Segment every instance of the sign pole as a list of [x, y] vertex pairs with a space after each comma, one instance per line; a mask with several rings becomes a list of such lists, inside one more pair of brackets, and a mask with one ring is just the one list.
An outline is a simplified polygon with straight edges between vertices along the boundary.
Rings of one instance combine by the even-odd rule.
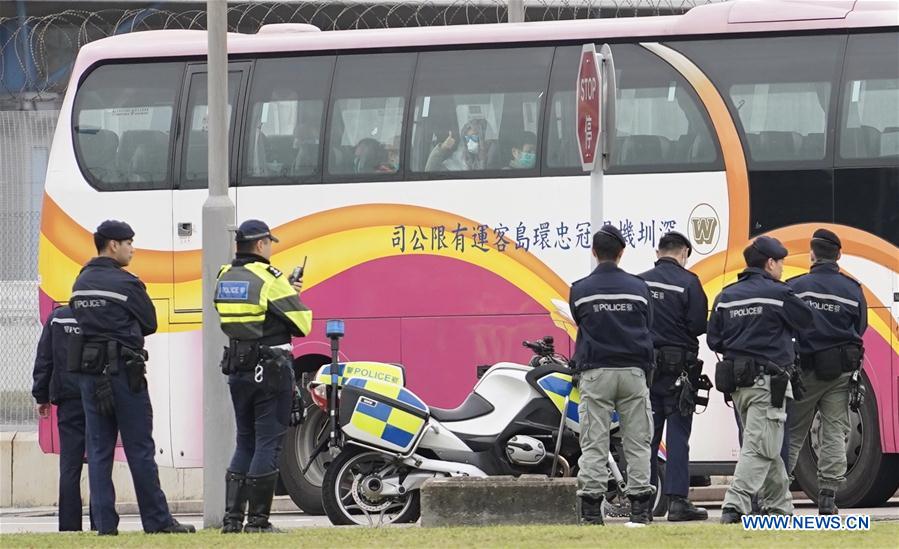
[[230, 261], [233, 238], [228, 229], [233, 229], [235, 213], [234, 205], [228, 194], [227, 61], [227, 3], [220, 0], [207, 0], [208, 24], [208, 121], [209, 135], [208, 176], [209, 194], [202, 210], [202, 258], [203, 410], [203, 528], [220, 527], [224, 516], [225, 474], [233, 444], [235, 429], [227, 384], [218, 371], [218, 363], [227, 340], [219, 327], [219, 318], [213, 304], [213, 291], [219, 267]]
[[591, 230], [596, 232], [604, 223], [603, 173], [609, 162], [613, 140], [610, 129], [614, 128], [615, 79], [611, 50], [607, 44], [602, 46], [601, 53], [597, 54], [594, 43], [583, 44], [576, 85], [577, 105], [577, 140], [583, 170], [590, 172], [590, 185], [589, 194]]

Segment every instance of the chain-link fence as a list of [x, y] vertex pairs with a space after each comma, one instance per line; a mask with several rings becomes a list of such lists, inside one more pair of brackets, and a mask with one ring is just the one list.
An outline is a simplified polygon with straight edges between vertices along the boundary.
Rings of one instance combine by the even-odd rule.
[[0, 263], [0, 340], [4, 347], [0, 355], [0, 428], [19, 425], [33, 424], [35, 420], [31, 395], [31, 374], [36, 344], [41, 330], [38, 309], [37, 257], [41, 195], [50, 147], [59, 111], [0, 111], [0, 255], [3, 259]]

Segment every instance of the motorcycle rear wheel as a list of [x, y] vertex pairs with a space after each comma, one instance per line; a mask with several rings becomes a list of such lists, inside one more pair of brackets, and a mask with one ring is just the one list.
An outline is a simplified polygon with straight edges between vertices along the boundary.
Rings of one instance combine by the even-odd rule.
[[392, 457], [381, 453], [348, 444], [327, 468], [322, 485], [322, 501], [325, 512], [333, 525], [352, 525], [379, 526], [388, 524], [416, 522], [420, 515], [420, 490], [412, 490], [401, 496], [377, 499], [371, 499], [362, 494], [357, 481], [370, 475], [383, 474], [386, 470], [392, 475], [398, 468], [407, 467], [403, 465], [397, 466]]

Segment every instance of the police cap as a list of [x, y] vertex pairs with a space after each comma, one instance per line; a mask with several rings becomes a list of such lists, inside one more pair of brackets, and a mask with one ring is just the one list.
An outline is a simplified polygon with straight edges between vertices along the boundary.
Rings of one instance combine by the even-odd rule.
[[616, 240], [620, 244], [622, 248], [626, 247], [626, 242], [622, 234], [619, 229], [610, 224], [606, 224], [601, 227], [597, 232], [595, 236], [599, 235]]
[[775, 238], [764, 236], [758, 236], [752, 244], [752, 246], [764, 256], [776, 260], [784, 259], [788, 254], [788, 250], [784, 247], [780, 241]]
[[106, 220], [98, 226], [95, 233], [109, 240], [122, 241], [132, 239], [135, 234], [131, 227], [126, 222], [115, 220]]
[[837, 235], [833, 232], [824, 228], [820, 228], [813, 233], [812, 240], [819, 240], [827, 242], [834, 245], [839, 249], [841, 249], [841, 241]]
[[674, 245], [686, 247], [688, 252], [688, 258], [692, 253], [692, 245], [687, 237], [681, 233], [676, 231], [669, 231], [663, 235], [659, 241], [659, 249], [663, 249], [669, 246]]
[[258, 240], [267, 237], [276, 242], [280, 242], [271, 232], [267, 224], [259, 220], [252, 219], [242, 222], [236, 233], [236, 242], [248, 242]]

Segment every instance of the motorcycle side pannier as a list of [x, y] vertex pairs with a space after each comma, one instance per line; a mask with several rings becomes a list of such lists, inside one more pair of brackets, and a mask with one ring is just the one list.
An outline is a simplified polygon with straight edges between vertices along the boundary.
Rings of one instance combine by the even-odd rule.
[[339, 417], [342, 432], [348, 437], [368, 445], [403, 454], [408, 453], [414, 447], [421, 435], [429, 415], [429, 410], [426, 404], [409, 390], [397, 385], [360, 378], [349, 378], [341, 391]]

